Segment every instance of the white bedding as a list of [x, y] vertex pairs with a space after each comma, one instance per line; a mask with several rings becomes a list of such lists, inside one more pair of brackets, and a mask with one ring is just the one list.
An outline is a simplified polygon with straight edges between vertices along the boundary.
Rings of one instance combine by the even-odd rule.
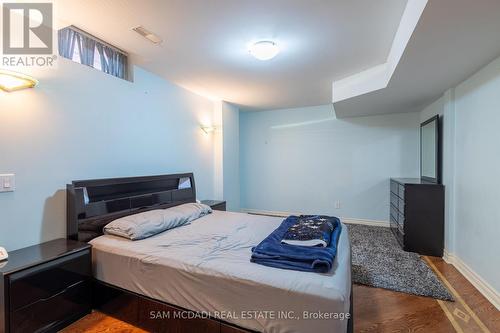
[[[326, 274], [294, 271], [268, 267], [250, 262], [251, 249], [279, 226], [283, 218], [215, 211], [213, 213], [185, 225], [143, 240], [134, 241], [111, 235], [105, 235], [92, 240], [94, 273], [97, 279], [149, 297], [188, 309], [210, 314], [242, 327], [262, 332], [346, 332], [347, 320], [336, 319], [338, 314], [344, 314], [349, 312], [351, 286], [350, 247], [347, 229], [343, 224], [338, 246], [338, 252], [332, 271]], [[322, 319], [307, 319], [307, 315], [329, 317]]]

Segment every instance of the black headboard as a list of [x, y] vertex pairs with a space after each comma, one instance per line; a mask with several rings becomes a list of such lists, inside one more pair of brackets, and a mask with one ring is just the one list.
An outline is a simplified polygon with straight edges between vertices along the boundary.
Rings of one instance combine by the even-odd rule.
[[171, 207], [190, 202], [196, 202], [196, 193], [193, 173], [180, 174], [122, 178], [87, 180], [79, 180], [67, 185], [67, 238], [86, 242], [103, 234], [102, 228], [114, 219], [144, 211]]

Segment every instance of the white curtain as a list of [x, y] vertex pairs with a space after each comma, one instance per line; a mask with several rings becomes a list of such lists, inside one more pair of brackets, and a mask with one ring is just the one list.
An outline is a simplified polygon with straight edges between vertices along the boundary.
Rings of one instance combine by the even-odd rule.
[[94, 67], [94, 53], [96, 45], [96, 41], [88, 37], [81, 35], [80, 38], [80, 62], [85, 65], [89, 66]]
[[119, 77], [120, 77], [124, 78], [126, 73], [126, 57], [121, 53], [109, 47], [104, 47], [104, 51], [106, 55], [108, 60], [109, 74]]
[[76, 61], [73, 57], [75, 49], [75, 46], [78, 47], [79, 55], [79, 63], [96, 68], [95, 50], [97, 49], [101, 66], [100, 70], [104, 72], [123, 79], [127, 79], [127, 55], [113, 47], [102, 42], [95, 38], [74, 29], [70, 26], [62, 29], [58, 31], [59, 43], [59, 55], [66, 58]]
[[72, 59], [77, 39], [77, 34], [75, 31], [68, 28], [58, 30], [58, 43], [59, 55], [66, 58]]

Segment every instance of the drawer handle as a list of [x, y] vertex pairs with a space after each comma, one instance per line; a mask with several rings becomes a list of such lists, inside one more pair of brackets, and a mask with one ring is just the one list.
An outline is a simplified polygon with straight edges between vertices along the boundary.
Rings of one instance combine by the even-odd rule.
[[24, 306], [14, 311], [17, 311], [15, 312], [22, 310], [26, 308], [34, 305], [38, 303], [47, 301], [51, 299], [59, 296], [67, 291], [72, 288], [80, 284], [86, 282], [82, 280], [72, 284], [61, 291], [51, 296], [44, 298], [42, 298], [30, 304]]

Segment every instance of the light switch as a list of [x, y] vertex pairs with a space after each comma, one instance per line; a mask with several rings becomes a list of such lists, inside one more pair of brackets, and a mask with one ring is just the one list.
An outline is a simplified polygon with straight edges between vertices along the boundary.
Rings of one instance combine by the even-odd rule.
[[13, 174], [0, 174], [0, 192], [11, 192], [15, 190], [15, 175]]

